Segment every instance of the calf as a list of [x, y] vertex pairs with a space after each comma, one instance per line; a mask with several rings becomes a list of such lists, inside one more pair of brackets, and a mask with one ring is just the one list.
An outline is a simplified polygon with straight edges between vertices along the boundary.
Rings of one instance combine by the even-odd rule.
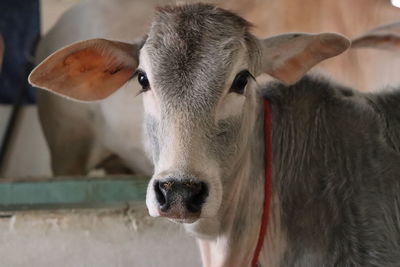
[[[388, 95], [362, 94], [319, 78], [303, 76], [306, 71], [321, 61], [345, 51], [351, 43], [341, 35], [329, 33], [315, 34], [284, 34], [260, 40], [248, 32], [250, 24], [233, 13], [205, 4], [160, 8], [147, 36], [142, 43], [130, 44], [100, 39], [79, 42], [57, 51], [37, 67], [30, 76], [30, 82], [37, 86], [80, 101], [93, 101], [106, 98], [136, 75], [142, 87], [145, 131], [148, 151], [156, 168], [148, 187], [146, 202], [151, 216], [162, 216], [184, 224], [186, 229], [197, 237], [204, 266], [248, 266], [257, 262], [262, 266], [397, 266], [400, 262], [399, 156], [382, 127], [382, 117], [389, 123], [391, 119], [385, 110], [397, 107], [397, 102]], [[259, 91], [255, 77], [265, 72], [282, 82], [274, 82]], [[272, 163], [265, 169], [264, 154], [272, 154]], [[265, 174], [272, 174], [272, 185], [265, 187]], [[268, 226], [265, 237], [260, 231], [266, 223], [262, 218], [269, 217]], [[271, 192], [269, 207], [264, 208], [264, 195]], [[266, 113], [266, 125], [272, 124], [272, 129], [264, 129], [264, 108], [271, 110]], [[264, 138], [272, 133], [270, 141]]]

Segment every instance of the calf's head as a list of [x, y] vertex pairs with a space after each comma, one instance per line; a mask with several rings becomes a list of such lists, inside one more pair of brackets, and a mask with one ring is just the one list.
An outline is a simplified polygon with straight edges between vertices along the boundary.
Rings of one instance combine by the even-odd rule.
[[[111, 94], [135, 76], [142, 87], [147, 146], [155, 167], [153, 176], [148, 187], [146, 202], [151, 216], [163, 216], [182, 222], [193, 222], [200, 218], [216, 216], [226, 193], [234, 189], [229, 186], [234, 178], [232, 171], [241, 164], [253, 132], [258, 104], [255, 77], [264, 72], [286, 83], [294, 83], [309, 69], [322, 60], [339, 54], [348, 48], [349, 40], [337, 34], [327, 33], [311, 35], [298, 33], [281, 35], [261, 40], [249, 33], [250, 24], [237, 15], [210, 5], [198, 4], [159, 8], [145, 42], [141, 44], [129, 44], [100, 39], [96, 39], [73, 44], [54, 53], [36, 68], [30, 76], [30, 82], [37, 86], [77, 100], [90, 101], [102, 99]], [[121, 116], [134, 116], [138, 114], [121, 114]]]

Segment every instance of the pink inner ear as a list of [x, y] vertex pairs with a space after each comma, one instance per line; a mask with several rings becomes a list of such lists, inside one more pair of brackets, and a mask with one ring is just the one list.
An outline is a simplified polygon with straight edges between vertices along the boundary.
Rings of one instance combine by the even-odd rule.
[[[102, 56], [96, 51], [92, 49], [84, 49], [73, 53], [66, 57], [63, 63], [64, 67], [68, 67], [71, 72], [70, 75], [74, 75], [92, 71], [103, 71], [107, 72], [112, 66], [112, 60], [110, 56]], [[109, 70], [113, 73], [118, 72], [114, 70]], [[107, 66], [108, 63], [111, 66]]]
[[117, 61], [110, 55], [101, 55], [98, 51], [88, 48], [71, 54], [66, 57], [61, 67], [65, 68], [66, 78], [75, 84], [79, 89], [76, 93], [79, 95], [71, 96], [84, 100], [95, 100], [107, 97], [129, 80], [132, 75], [133, 75], [134, 69], [117, 63]]
[[[107, 51], [103, 53], [95, 48], [86, 48], [69, 54], [60, 58], [55, 54], [53, 59], [49, 58], [50, 64], [42, 63], [44, 66], [39, 66], [33, 73], [31, 79], [36, 86], [46, 88], [57, 93], [76, 99], [86, 101], [100, 100], [108, 96], [118, 89], [131, 78], [135, 70], [133, 61], [132, 66], [127, 66], [113, 54]], [[52, 60], [55, 64], [51, 64]]]
[[321, 61], [325, 59], [339, 54], [347, 49], [350, 43], [347, 39], [339, 35], [327, 33], [321, 33], [323, 34], [314, 35], [300, 34], [294, 38], [282, 38], [282, 40], [277, 39], [273, 40], [278, 48], [266, 46], [273, 52], [271, 54], [267, 49], [265, 61], [273, 62], [273, 64], [266, 64], [265, 72], [287, 84], [292, 84], [299, 80], [306, 72]]

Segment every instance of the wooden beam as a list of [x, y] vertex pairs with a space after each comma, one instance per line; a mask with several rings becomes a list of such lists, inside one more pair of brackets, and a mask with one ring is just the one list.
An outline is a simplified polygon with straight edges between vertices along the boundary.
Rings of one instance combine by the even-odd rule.
[[54, 179], [24, 179], [15, 180], [9, 179], [0, 181], [0, 211], [53, 209], [74, 208], [97, 208], [115, 206], [120, 206], [139, 201], [144, 201], [149, 178], [134, 176], [113, 176], [111, 177], [98, 178], [78, 177], [63, 177]]

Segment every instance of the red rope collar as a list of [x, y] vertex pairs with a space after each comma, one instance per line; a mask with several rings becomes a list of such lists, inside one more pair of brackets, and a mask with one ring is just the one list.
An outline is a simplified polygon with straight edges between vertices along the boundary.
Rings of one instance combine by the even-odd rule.
[[255, 249], [252, 261], [251, 266], [256, 267], [258, 264], [258, 260], [259, 256], [265, 237], [267, 231], [269, 212], [271, 196], [271, 170], [272, 162], [271, 139], [271, 116], [270, 105], [268, 100], [264, 100], [265, 132], [265, 154], [264, 158], [265, 162], [265, 191], [264, 204], [261, 224], [257, 244], [256, 249]]

